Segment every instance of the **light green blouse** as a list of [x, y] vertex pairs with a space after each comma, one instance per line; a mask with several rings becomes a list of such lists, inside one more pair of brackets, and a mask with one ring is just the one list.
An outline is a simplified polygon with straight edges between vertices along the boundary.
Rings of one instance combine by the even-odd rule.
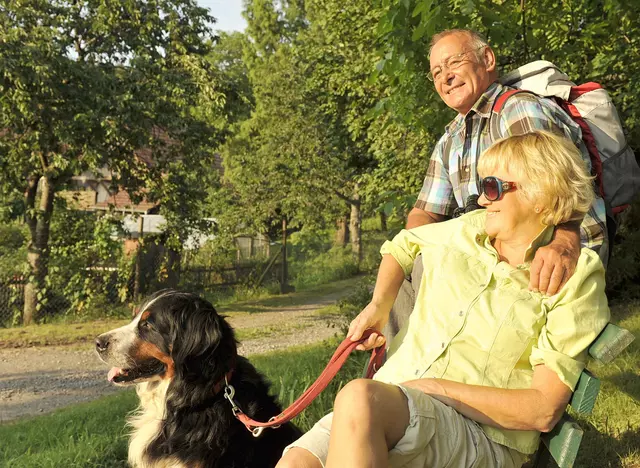
[[[391, 383], [399, 383], [420, 378], [440, 378], [470, 384], [514, 389], [531, 388], [534, 365], [543, 364], [555, 372], [564, 383], [573, 390], [585, 365], [587, 354], [586, 349], [608, 323], [610, 315], [605, 294], [605, 272], [599, 257], [592, 250], [583, 248], [574, 274], [558, 294], [550, 297], [528, 291], [529, 265], [537, 248], [549, 243], [553, 234], [553, 227], [545, 228], [528, 248], [525, 258], [527, 262], [515, 268], [500, 260], [484, 229], [486, 210], [479, 210], [453, 220], [403, 231], [382, 246], [381, 253], [393, 255], [407, 275], [411, 272], [415, 258], [420, 252], [425, 269], [413, 312], [408, 323], [391, 344], [389, 358], [374, 379]], [[491, 440], [525, 453], [534, 453], [539, 443], [539, 432], [507, 430], [481, 425]]]

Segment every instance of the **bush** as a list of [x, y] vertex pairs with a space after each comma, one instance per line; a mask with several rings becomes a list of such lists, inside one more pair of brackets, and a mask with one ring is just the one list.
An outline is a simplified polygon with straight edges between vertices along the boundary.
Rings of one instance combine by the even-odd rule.
[[0, 225], [0, 280], [7, 279], [18, 276], [23, 276], [28, 271], [27, 256], [27, 249], [28, 229], [26, 225], [13, 224]]
[[289, 269], [292, 279], [291, 283], [297, 289], [303, 289], [312, 286], [348, 278], [353, 276], [359, 273], [359, 269], [351, 251], [349, 248], [333, 247], [327, 251], [311, 258], [291, 262]]
[[640, 298], [640, 197], [631, 206], [621, 214], [620, 221], [614, 245], [613, 254], [607, 269], [607, 294], [610, 300], [619, 301], [626, 301]]

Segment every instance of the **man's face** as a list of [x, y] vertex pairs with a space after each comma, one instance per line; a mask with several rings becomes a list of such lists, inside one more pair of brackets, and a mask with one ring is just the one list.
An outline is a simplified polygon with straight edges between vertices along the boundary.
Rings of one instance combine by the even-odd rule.
[[[463, 34], [451, 34], [438, 41], [432, 49], [430, 59], [430, 70], [434, 77], [434, 84], [438, 93], [447, 106], [454, 109], [461, 114], [466, 114], [490, 85], [493, 80], [493, 73], [495, 69], [495, 58], [492, 51], [487, 47], [473, 51], [473, 47], [469, 43], [469, 38]], [[458, 65], [454, 70], [442, 65], [450, 59], [453, 64]], [[476, 54], [483, 56], [485, 60], [478, 60]]]

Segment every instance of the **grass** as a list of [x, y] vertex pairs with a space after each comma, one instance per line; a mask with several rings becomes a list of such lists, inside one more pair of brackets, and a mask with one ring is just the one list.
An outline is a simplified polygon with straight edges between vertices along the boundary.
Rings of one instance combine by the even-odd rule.
[[612, 322], [629, 330], [636, 336], [636, 340], [615, 360], [609, 364], [590, 363], [589, 369], [603, 382], [592, 416], [576, 418], [585, 432], [576, 463], [577, 467], [609, 467], [640, 468], [640, 377], [637, 372], [640, 367], [640, 300], [622, 305], [612, 306]]
[[[124, 422], [127, 413], [134, 408], [137, 399], [131, 390], [93, 402], [58, 411], [53, 414], [15, 422], [0, 426], [0, 466], [27, 468], [38, 467], [123, 467], [126, 456], [126, 437]], [[637, 373], [640, 363], [640, 338], [639, 338], [612, 363], [607, 365], [591, 364], [590, 368], [602, 381], [602, 387], [593, 415], [579, 419], [585, 434], [575, 466], [589, 468], [640, 468], [640, 378]], [[337, 344], [336, 339], [319, 345], [303, 347], [252, 357], [254, 364], [272, 380], [274, 393], [287, 406], [312, 383], [325, 365]], [[344, 383], [360, 374], [367, 356], [359, 353], [348, 361], [346, 366], [323, 394], [295, 422], [306, 431], [322, 416], [331, 410], [334, 396]], [[612, 307], [613, 321], [640, 337], [640, 302]], [[335, 305], [318, 312], [330, 314], [336, 312]]]
[[[130, 319], [103, 319], [90, 322], [83, 321], [78, 323], [59, 322], [10, 328], [0, 328], [0, 348], [11, 348], [33, 346], [84, 345], [92, 341], [100, 333], [125, 325]], [[360, 276], [332, 283], [316, 286], [307, 290], [283, 295], [273, 295], [264, 297], [260, 299], [224, 305], [216, 308], [221, 313], [230, 317], [246, 314], [261, 313], [283, 308], [292, 308], [320, 301], [325, 295], [351, 291], [363, 280]], [[249, 328], [236, 330], [239, 339], [251, 339], [270, 336], [274, 333], [292, 333], [301, 327], [295, 324], [285, 327], [271, 327]]]
[[55, 323], [8, 328], [0, 329], [0, 348], [7, 348], [35, 346], [65, 345], [75, 343], [85, 343], [94, 339], [100, 333], [126, 324], [130, 320], [114, 319], [104, 319], [91, 322], [71, 323]]
[[[0, 426], [0, 466], [15, 468], [76, 467], [90, 468], [105, 467], [125, 467], [127, 440], [125, 421], [127, 413], [134, 409], [138, 399], [132, 389], [96, 401], [60, 410], [49, 415], [26, 419]], [[278, 395], [281, 402], [287, 405], [300, 395], [315, 379], [330, 357], [338, 343], [334, 340], [318, 345], [309, 346], [253, 357], [252, 362], [273, 381], [274, 394]], [[321, 396], [294, 422], [306, 431], [322, 416], [332, 409], [334, 395], [343, 384], [360, 374], [367, 356], [361, 352], [350, 359], [338, 376]]]

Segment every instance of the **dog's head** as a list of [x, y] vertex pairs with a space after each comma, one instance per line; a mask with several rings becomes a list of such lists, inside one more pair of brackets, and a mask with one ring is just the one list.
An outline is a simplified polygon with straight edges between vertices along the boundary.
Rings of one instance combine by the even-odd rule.
[[236, 342], [232, 329], [209, 302], [195, 295], [171, 290], [163, 290], [150, 297], [138, 311], [130, 324], [98, 336], [96, 340], [96, 349], [101, 359], [112, 367], [107, 378], [116, 385], [127, 385], [167, 379], [176, 379], [196, 385], [199, 381], [208, 384], [219, 381], [232, 368], [236, 353]]

